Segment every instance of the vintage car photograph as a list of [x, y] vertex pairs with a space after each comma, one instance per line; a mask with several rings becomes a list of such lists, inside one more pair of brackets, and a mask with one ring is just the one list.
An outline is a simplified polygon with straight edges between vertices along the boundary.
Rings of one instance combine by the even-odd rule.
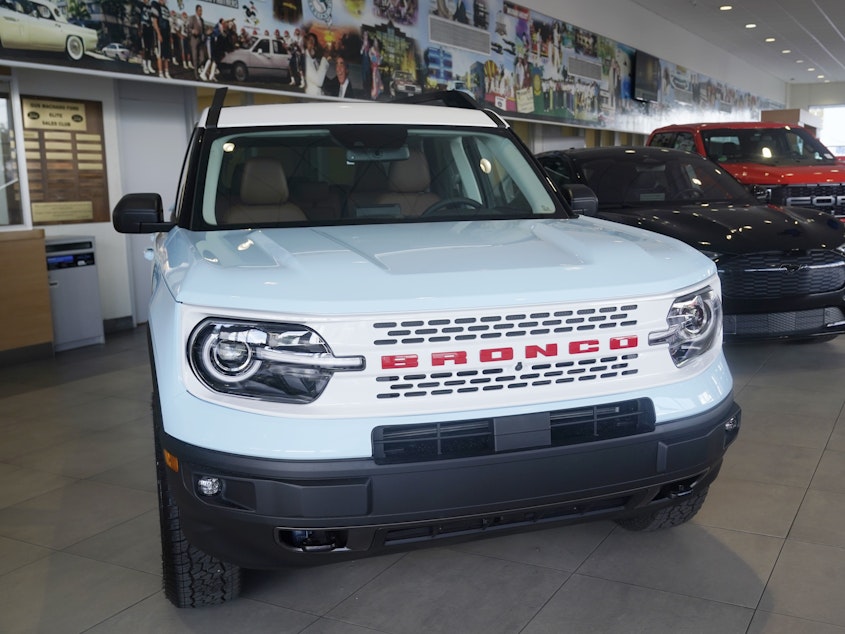
[[247, 47], [236, 49], [227, 53], [223, 58], [220, 64], [221, 72], [228, 73], [236, 82], [244, 82], [259, 79], [279, 81], [289, 81], [291, 76], [290, 69], [290, 62], [291, 56], [282, 40], [265, 37], [257, 37], [252, 39]]
[[410, 71], [397, 70], [394, 71], [390, 87], [391, 95], [395, 97], [410, 96], [422, 93], [422, 87], [416, 83], [413, 75]]
[[717, 264], [723, 292], [725, 338], [788, 338], [821, 341], [845, 332], [845, 228], [830, 214], [810, 209], [765, 204], [751, 195], [748, 190], [717, 164], [688, 151], [648, 147], [610, 147], [538, 153], [538, 159], [562, 191], [572, 184], [587, 185], [598, 197], [597, 217], [674, 237], [702, 251]]
[[106, 57], [120, 61], [128, 61], [132, 55], [132, 53], [125, 45], [118, 43], [110, 43], [100, 51]]
[[34, 50], [53, 52], [64, 52], [73, 62], [82, 59], [86, 51], [96, 50], [98, 35], [95, 30], [69, 23], [57, 6], [48, 0], [18, 0], [12, 3], [7, 1], [0, 4], [0, 48]]

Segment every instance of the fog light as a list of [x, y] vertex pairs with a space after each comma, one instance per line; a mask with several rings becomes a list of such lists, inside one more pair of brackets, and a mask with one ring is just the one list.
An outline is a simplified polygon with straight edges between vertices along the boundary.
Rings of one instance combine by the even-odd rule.
[[219, 493], [222, 489], [222, 483], [220, 479], [216, 477], [200, 477], [197, 482], [197, 489], [200, 494], [206, 496], [213, 496]]
[[726, 421], [724, 425], [725, 431], [729, 433], [736, 431], [739, 427], [739, 420], [737, 416], [733, 416]]

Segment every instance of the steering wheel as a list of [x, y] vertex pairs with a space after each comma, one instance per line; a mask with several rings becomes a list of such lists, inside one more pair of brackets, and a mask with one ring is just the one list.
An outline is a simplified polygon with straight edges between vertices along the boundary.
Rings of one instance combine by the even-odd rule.
[[685, 188], [677, 192], [677, 197], [685, 199], [698, 199], [703, 198], [704, 195], [702, 190], [694, 187], [688, 187], [690, 188]]
[[424, 211], [420, 216], [430, 216], [453, 208], [464, 207], [468, 207], [474, 209], [479, 209], [483, 207], [483, 204], [473, 199], [465, 197], [451, 197], [439, 201], [433, 204]]

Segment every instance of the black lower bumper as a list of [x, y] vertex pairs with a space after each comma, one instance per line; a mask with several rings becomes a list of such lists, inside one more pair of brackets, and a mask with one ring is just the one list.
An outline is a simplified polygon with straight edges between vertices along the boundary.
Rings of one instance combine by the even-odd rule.
[[[447, 538], [457, 539], [518, 529], [599, 519], [621, 518], [671, 504], [690, 492], [703, 489], [716, 477], [725, 451], [738, 432], [740, 410], [730, 397], [706, 413], [656, 426], [657, 430], [643, 435], [562, 447], [514, 451], [489, 456], [380, 466], [371, 459], [324, 461], [283, 461], [252, 458], [205, 450], [163, 435], [162, 446], [179, 459], [179, 473], [167, 470], [169, 487], [180, 510], [183, 531], [195, 546], [221, 559], [249, 568], [273, 568], [288, 565], [321, 563], [432, 543]], [[223, 490], [213, 495], [200, 495], [197, 484], [201, 478], [216, 478]]]

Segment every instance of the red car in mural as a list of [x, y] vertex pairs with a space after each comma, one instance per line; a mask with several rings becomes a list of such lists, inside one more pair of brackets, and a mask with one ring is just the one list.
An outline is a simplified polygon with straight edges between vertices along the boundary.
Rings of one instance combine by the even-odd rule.
[[721, 122], [672, 125], [653, 130], [646, 145], [692, 151], [714, 160], [742, 183], [756, 188], [758, 196], [778, 205], [806, 207], [828, 212], [845, 221], [845, 165], [809, 131], [798, 125], [766, 122]]

